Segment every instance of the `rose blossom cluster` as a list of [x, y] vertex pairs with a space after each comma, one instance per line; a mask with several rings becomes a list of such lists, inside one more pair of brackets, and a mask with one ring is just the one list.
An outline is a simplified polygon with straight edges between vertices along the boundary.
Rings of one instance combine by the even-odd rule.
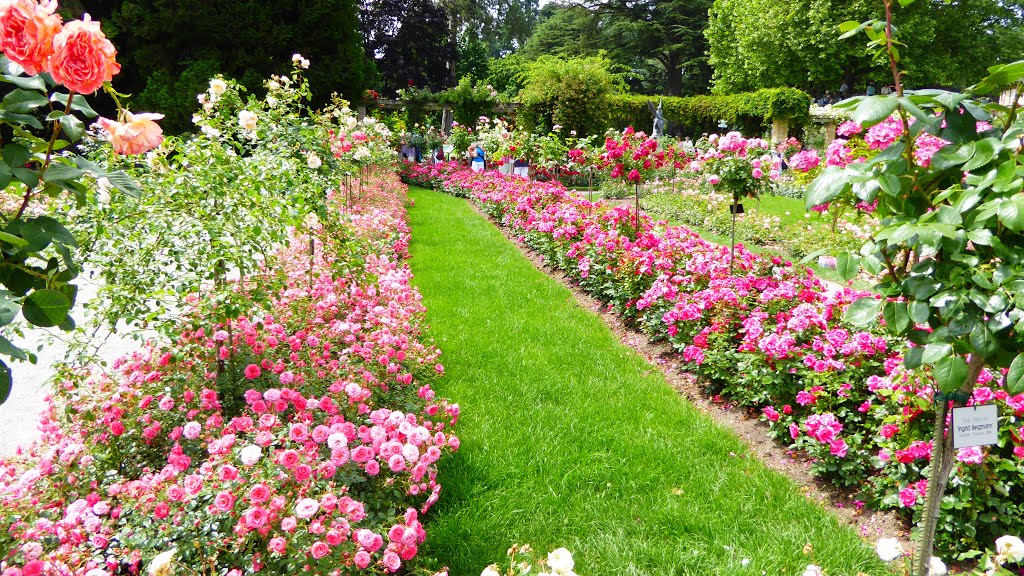
[[[0, 49], [9, 60], [20, 65], [30, 77], [43, 72], [49, 73], [55, 81], [72, 92], [69, 98], [74, 98], [74, 93], [92, 94], [120, 72], [120, 66], [116, 61], [116, 50], [101, 30], [100, 23], [95, 21], [87, 14], [82, 19], [64, 23], [57, 12], [57, 0], [2, 0], [0, 4]], [[162, 130], [154, 121], [163, 118], [161, 114], [137, 114], [123, 111], [120, 121], [101, 118], [100, 123], [109, 134], [113, 149], [120, 154], [140, 154], [158, 146], [162, 141]]]
[[187, 566], [210, 565], [227, 574], [280, 573], [295, 565], [310, 573], [393, 573], [413, 565], [426, 534], [419, 520], [440, 497], [437, 463], [460, 444], [452, 429], [459, 417], [459, 407], [437, 397], [428, 382], [443, 372], [438, 350], [420, 340], [423, 306], [407, 265], [409, 232], [404, 213], [404, 189], [391, 175], [367, 179], [358, 205], [296, 236], [277, 256], [288, 279], [268, 310], [217, 325], [195, 313], [187, 316], [178, 340], [163, 346], [151, 345], [114, 363], [112, 371], [70, 374], [60, 381], [41, 424], [42, 440], [15, 458], [0, 462], [0, 572], [5, 576], [35, 576], [42, 573], [106, 576], [125, 570], [136, 575], [157, 558]]
[[607, 137], [605, 142], [604, 151], [601, 155], [601, 165], [610, 170], [609, 174], [611, 178], [623, 178], [632, 183], [641, 183], [653, 170], [665, 166], [671, 159], [670, 155], [671, 151], [659, 150], [658, 142], [655, 138], [650, 138], [643, 132], [636, 132], [631, 126], [622, 133], [621, 139]]
[[[832, 287], [778, 257], [762, 258], [737, 245], [736, 275], [729, 274], [729, 248], [710, 244], [685, 228], [655, 223], [642, 215], [639, 235], [633, 236], [630, 209], [591, 202], [557, 185], [519, 183], [496, 174], [479, 175], [464, 171], [412, 169], [425, 182], [440, 181], [444, 191], [476, 200], [484, 212], [574, 279], [577, 284], [652, 338], [670, 342], [690, 369], [704, 376], [714, 390], [738, 404], [763, 413], [771, 435], [787, 443], [811, 462], [812, 470], [834, 482], [860, 488], [861, 498], [876, 507], [900, 509], [908, 518], [921, 513], [930, 446], [934, 391], [929, 373], [903, 369], [902, 352], [907, 344], [890, 340], [884, 334], [862, 331], [841, 321], [847, 306], [866, 294], [853, 289]], [[984, 372], [972, 404], [995, 403], [1000, 411], [1000, 445], [960, 451], [958, 456], [956, 497], [972, 501], [972, 514], [993, 505], [973, 496], [1008, 490], [1024, 481], [1024, 395], [1010, 396], [1002, 388], [1002, 375]], [[1012, 516], [1000, 513], [1003, 520], [979, 530], [976, 538], [983, 542], [989, 531], [1020, 531]], [[953, 522], [968, 522], [961, 508], [942, 511]], [[1021, 504], [1002, 498], [997, 505], [1024, 513]], [[964, 542], [942, 542], [950, 548]]]

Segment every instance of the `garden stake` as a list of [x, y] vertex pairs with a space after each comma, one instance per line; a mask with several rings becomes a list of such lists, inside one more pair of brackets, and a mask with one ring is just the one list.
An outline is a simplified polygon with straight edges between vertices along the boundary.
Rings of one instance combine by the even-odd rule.
[[734, 274], [735, 244], [735, 238], [736, 220], [738, 209], [738, 195], [734, 192], [734, 202], [732, 206], [731, 248], [730, 263], [730, 277]]
[[636, 220], [635, 235], [635, 239], [639, 240], [640, 230], [640, 218], [639, 195], [639, 183], [635, 183], [635, 216]]
[[309, 290], [312, 291], [313, 283], [314, 252], [315, 250], [315, 241], [311, 232], [309, 242], [309, 256], [310, 254], [309, 263]]
[[593, 171], [592, 167], [588, 167], [588, 187], [590, 207], [588, 208], [592, 214], [593, 208]]

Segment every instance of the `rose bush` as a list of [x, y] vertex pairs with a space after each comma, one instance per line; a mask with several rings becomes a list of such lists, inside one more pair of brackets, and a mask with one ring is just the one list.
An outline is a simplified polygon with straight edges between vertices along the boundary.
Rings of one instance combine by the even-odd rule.
[[[591, 203], [558, 185], [521, 182], [496, 175], [410, 167], [407, 178], [440, 183], [443, 191], [472, 198], [493, 219], [570, 276], [580, 286], [653, 339], [669, 342], [691, 369], [707, 379], [711, 393], [760, 415], [769, 426], [769, 433], [808, 458], [814, 471], [834, 483], [859, 489], [858, 503], [896, 511], [909, 520], [920, 517], [926, 480], [922, 473], [928, 459], [934, 388], [930, 372], [901, 368], [906, 345], [879, 330], [865, 331], [842, 320], [848, 305], [869, 293], [832, 287], [780, 258], [762, 258], [737, 245], [737, 275], [729, 276], [729, 248], [711, 244], [684, 228], [657, 223], [642, 215], [640, 233], [634, 237], [632, 209]], [[1024, 484], [1024, 395], [1008, 395], [998, 374], [984, 373], [985, 386], [970, 403], [995, 402], [1001, 415], [998, 445], [962, 451], [954, 471], [955, 485], [941, 511], [940, 547], [944, 552], [976, 550], [1003, 533], [1019, 533], [1024, 525], [1024, 507], [1011, 495]]]

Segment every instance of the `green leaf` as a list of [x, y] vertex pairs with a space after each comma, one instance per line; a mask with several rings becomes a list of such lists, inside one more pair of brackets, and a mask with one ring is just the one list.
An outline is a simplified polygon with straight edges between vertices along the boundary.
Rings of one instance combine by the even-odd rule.
[[1024, 196], [1018, 194], [1010, 198], [1004, 199], [1000, 204], [998, 208], [998, 218], [1001, 223], [1013, 232], [1020, 233], [1024, 230]]
[[907, 303], [903, 302], [887, 302], [883, 307], [882, 313], [887, 327], [892, 334], [902, 334], [911, 324]]
[[29, 77], [12, 75], [10, 74], [2, 74], [2, 81], [7, 82], [15, 85], [16, 87], [28, 90], [44, 91], [46, 88], [45, 82], [38, 75]]
[[29, 149], [22, 145], [13, 143], [4, 146], [1, 153], [5, 164], [11, 169], [21, 168], [26, 164], [31, 157], [31, 153]]
[[998, 342], [994, 336], [984, 323], [979, 322], [970, 333], [970, 341], [975, 351], [985, 358], [990, 358], [998, 352], [1000, 347]]
[[9, 112], [17, 114], [22, 114], [30, 112], [49, 103], [45, 95], [35, 90], [26, 90], [18, 88], [12, 91], [5, 96], [2, 101], [4, 109]]
[[[71, 109], [81, 112], [88, 118], [94, 118], [98, 116], [98, 114], [90, 105], [84, 95], [77, 93], [72, 101]], [[67, 103], [68, 95], [60, 93], [55, 93], [51, 95], [50, 100], [58, 103], [66, 107]]]
[[948, 356], [935, 364], [932, 373], [937, 387], [944, 393], [952, 393], [961, 387], [966, 380], [967, 374], [967, 364], [960, 356]]
[[948, 357], [953, 353], [952, 348], [948, 343], [933, 343], [924, 347], [921, 357], [921, 362], [924, 364], [934, 364], [944, 358]]
[[59, 162], [52, 162], [43, 175], [43, 180], [47, 182], [55, 182], [75, 180], [87, 174], [87, 171]]
[[1008, 394], [1012, 396], [1024, 393], [1024, 354], [1019, 354], [1011, 363], [1005, 378], [1004, 386]]
[[996, 138], [988, 138], [974, 142], [974, 155], [961, 169], [965, 171], [971, 171], [981, 167], [987, 164], [994, 158], [998, 151], [998, 147], [1002, 146]]
[[844, 191], [850, 184], [850, 175], [842, 169], [835, 166], [832, 166], [827, 168], [812, 181], [808, 188], [805, 199], [805, 207], [809, 209], [829, 202]]
[[[20, 309], [20, 307], [17, 302], [9, 298], [6, 296], [0, 296], [0, 326], [4, 326], [10, 324], [15, 318]], [[5, 291], [5, 295], [10, 293]]]
[[69, 138], [71, 142], [76, 142], [84, 136], [86, 128], [83, 122], [78, 118], [72, 115], [65, 115], [59, 119], [61, 126]]
[[0, 404], [3, 404], [8, 398], [12, 388], [13, 380], [11, 371], [7, 364], [0, 360]]
[[896, 197], [901, 193], [901, 184], [899, 179], [897, 176], [890, 174], [882, 174], [879, 178], [879, 184], [882, 190], [891, 196]]
[[29, 360], [29, 356], [26, 352], [9, 341], [6, 337], [0, 336], [0, 354], [5, 355], [20, 360], [25, 361]]
[[25, 300], [22, 309], [22, 313], [26, 320], [35, 326], [46, 327], [57, 326], [64, 321], [70, 309], [70, 303], [67, 297], [59, 291], [50, 289], [33, 291]]
[[975, 151], [973, 144], [958, 145], [953, 144], [942, 147], [932, 157], [930, 165], [939, 170], [944, 170], [957, 167], [966, 163], [973, 157]]
[[848, 281], [856, 277], [860, 269], [860, 263], [861, 259], [859, 255], [850, 253], [841, 253], [837, 258], [837, 270], [844, 281]]
[[914, 301], [909, 304], [908, 311], [911, 320], [916, 324], [926, 324], [929, 318], [930, 308], [926, 302]]
[[844, 315], [845, 321], [856, 326], [865, 326], [877, 322], [878, 317], [882, 307], [883, 301], [870, 297], [864, 297], [852, 303], [847, 309]]
[[896, 109], [899, 100], [894, 96], [872, 96], [866, 98], [860, 102], [852, 116], [853, 121], [860, 124], [866, 128], [874, 125], [890, 116]]
[[75, 164], [86, 171], [95, 178], [107, 178], [112, 185], [121, 192], [126, 194], [134, 198], [140, 197], [142, 190], [138, 183], [123, 171], [108, 172], [98, 165], [82, 157], [75, 157]]
[[16, 247], [21, 248], [27, 246], [28, 242], [24, 239], [6, 232], [0, 231], [0, 241], [8, 243]]
[[17, 114], [4, 110], [0, 110], [0, 119], [14, 124], [23, 125], [27, 125], [37, 130], [43, 130], [43, 124], [35, 116], [27, 114]]

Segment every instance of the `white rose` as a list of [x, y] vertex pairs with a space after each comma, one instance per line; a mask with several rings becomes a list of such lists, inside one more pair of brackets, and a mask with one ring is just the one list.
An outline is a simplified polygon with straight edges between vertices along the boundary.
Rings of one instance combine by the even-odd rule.
[[1005, 535], [995, 540], [996, 550], [997, 554], [1005, 556], [1008, 560], [1020, 563], [1024, 558], [1024, 543], [1020, 538], [1013, 536]]
[[205, 125], [201, 127], [201, 131], [208, 136], [212, 138], [216, 138], [220, 136], [220, 131], [210, 126]]
[[220, 96], [227, 90], [227, 85], [225, 81], [219, 78], [215, 78], [210, 80], [209, 87], [208, 91], [209, 91], [212, 100], [216, 100]]
[[354, 117], [349, 116], [346, 122], [349, 128], [355, 128], [358, 124], [358, 120]]
[[292, 55], [292, 62], [295, 63], [299, 63], [303, 58], [300, 54], [296, 53]]
[[197, 100], [199, 104], [205, 104], [207, 100], [207, 95], [205, 92], [197, 95]]
[[573, 570], [574, 562], [571, 554], [567, 549], [563, 547], [550, 552], [547, 557], [548, 566], [557, 574], [565, 574]]
[[154, 557], [150, 564], [149, 571], [149, 576], [168, 576], [172, 570], [171, 562], [176, 549], [172, 549], [164, 552]]
[[320, 158], [314, 152], [310, 152], [307, 157], [307, 166], [311, 169], [317, 169], [322, 166], [322, 162]]
[[881, 559], [886, 562], [890, 562], [900, 557], [904, 552], [903, 548], [896, 538], [880, 538], [876, 544], [876, 552]]
[[482, 571], [481, 576], [500, 576], [500, 573], [496, 570], [494, 565], [492, 565], [487, 567]]
[[370, 151], [365, 147], [359, 147], [354, 154], [353, 157], [355, 160], [360, 161], [370, 157]]
[[928, 576], [945, 576], [947, 573], [947, 568], [945, 564], [937, 557], [932, 556], [930, 560], [929, 567]]
[[273, 97], [268, 95], [266, 98], [266, 102], [268, 106], [268, 107], [273, 108], [277, 106], [277, 99]]
[[257, 125], [257, 116], [254, 112], [247, 110], [241, 110], [238, 115], [238, 122], [241, 127], [248, 130], [255, 130]]
[[262, 450], [260, 446], [254, 445], [248, 445], [240, 451], [240, 458], [243, 464], [250, 466], [256, 463], [262, 457]]
[[272, 80], [268, 81], [267, 85], [270, 90], [276, 90], [281, 88], [280, 84], [275, 80]]

